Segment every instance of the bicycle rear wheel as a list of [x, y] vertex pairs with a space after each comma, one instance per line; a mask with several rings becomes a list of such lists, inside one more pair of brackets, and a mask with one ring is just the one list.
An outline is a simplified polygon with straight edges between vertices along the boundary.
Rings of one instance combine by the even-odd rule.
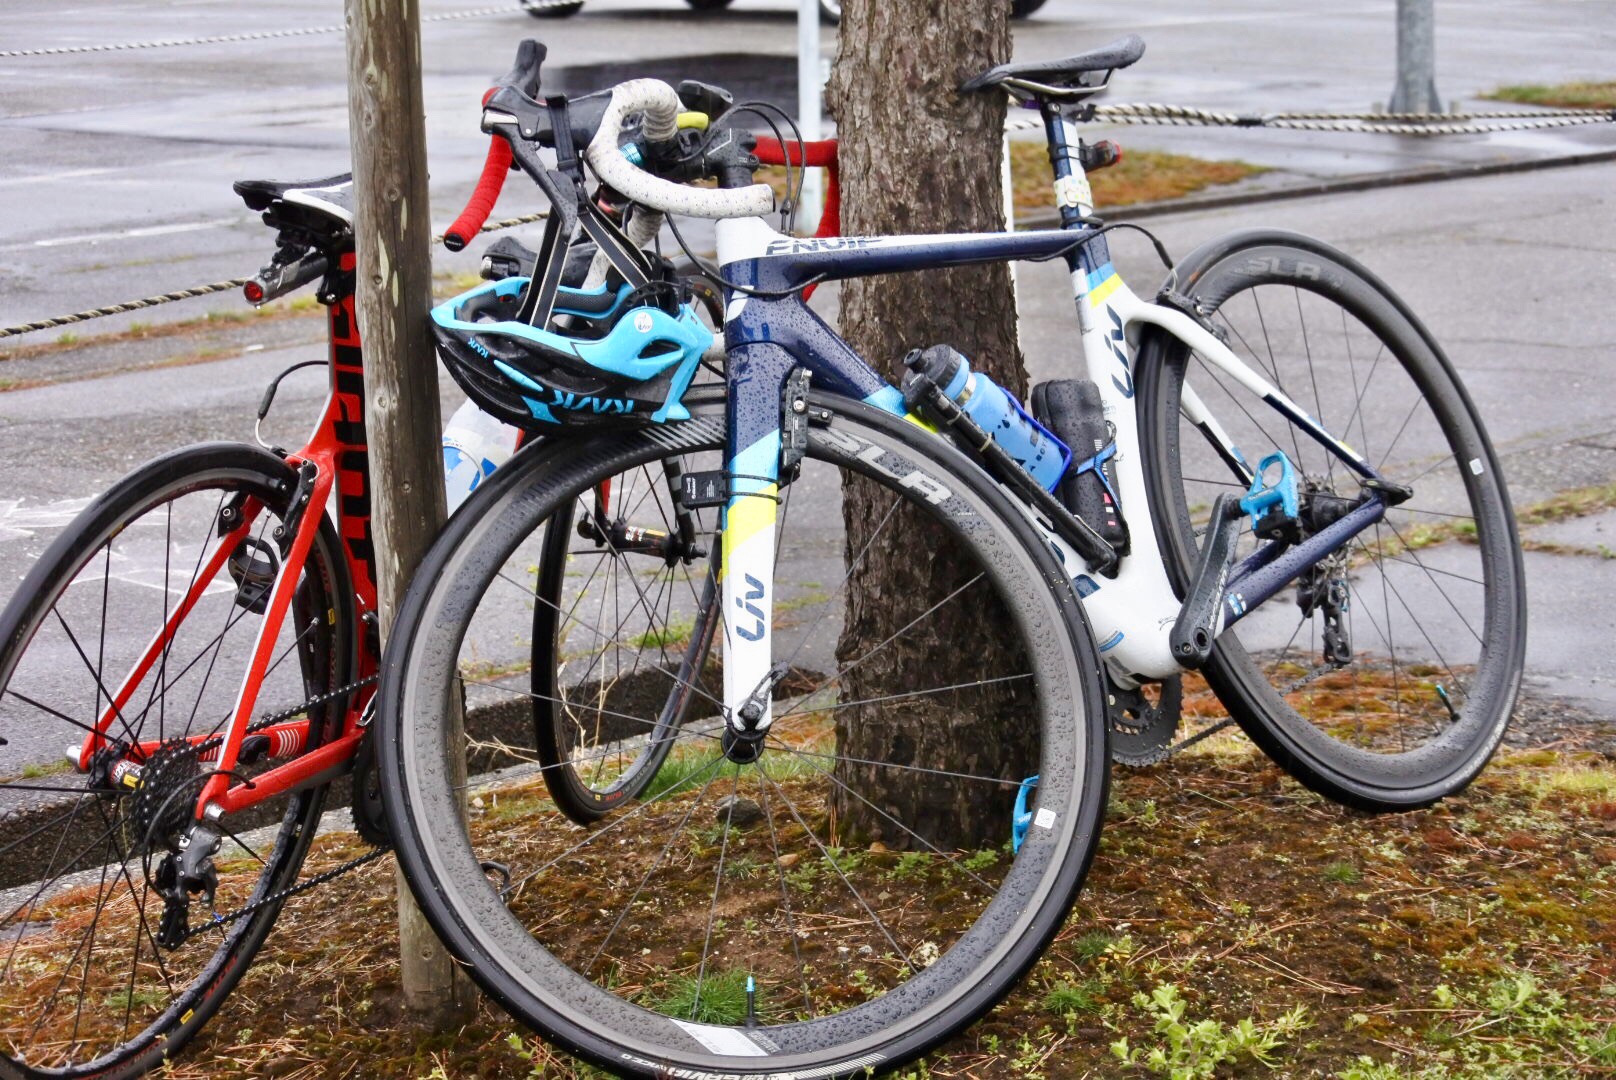
[[[210, 1018], [244, 973], [279, 913], [275, 904], [176, 944], [162, 944], [165, 903], [151, 883], [194, 810], [201, 782], [212, 767], [183, 740], [218, 730], [228, 716], [263, 619], [253, 593], [275, 551], [272, 532], [283, 521], [296, 474], [274, 455], [244, 444], [211, 444], [177, 451], [140, 468], [88, 506], [43, 552], [0, 617], [0, 1076], [2, 1077], [136, 1076], [170, 1058]], [[334, 530], [322, 522], [259, 700], [266, 712], [287, 708], [345, 683], [351, 668], [351, 594]], [[231, 820], [219, 854], [216, 909], [228, 912], [294, 883], [319, 819], [323, 787], [274, 800]], [[170, 621], [172, 636], [114, 716], [109, 735], [117, 744], [82, 773], [62, 755], [79, 744]], [[242, 579], [223, 566], [183, 616], [177, 614], [226, 534], [239, 526]], [[307, 752], [327, 737], [321, 709], [301, 746], [272, 747], [269, 758]], [[110, 769], [139, 764], [139, 786], [114, 781]], [[205, 926], [212, 912], [194, 902], [190, 926]], [[156, 742], [164, 747], [144, 755], [126, 747]]]
[[[1336, 800], [1374, 812], [1422, 807], [1461, 789], [1480, 772], [1501, 738], [1518, 691], [1524, 654], [1525, 586], [1514, 520], [1500, 466], [1476, 410], [1449, 362], [1425, 328], [1385, 285], [1350, 258], [1302, 235], [1267, 231], [1237, 234], [1204, 246], [1179, 266], [1179, 285], [1226, 334], [1229, 347], [1251, 367], [1413, 496], [1339, 553], [1220, 636], [1204, 674], [1227, 710], [1266, 753], [1310, 788]], [[1179, 410], [1185, 386], [1191, 386], [1250, 462], [1281, 449], [1295, 464], [1304, 499], [1358, 496], [1359, 478], [1278, 411], [1174, 340], [1151, 332], [1142, 344], [1137, 377], [1152, 512], [1170, 573], [1181, 596], [1195, 567], [1208, 509], [1216, 495], [1245, 488], [1234, 468]], [[1235, 555], [1242, 558], [1258, 546], [1248, 522]]]
[[[563, 813], [580, 824], [589, 824], [641, 793], [666, 759], [686, 714], [712, 700], [718, 684], [705, 669], [718, 623], [716, 557], [704, 548], [663, 556], [654, 545], [681, 545], [681, 514], [671, 500], [677, 490], [678, 474], [666, 473], [667, 497], [635, 500], [625, 506], [610, 482], [560, 507], [545, 527], [533, 615], [534, 658], [531, 681], [535, 752], [552, 799]], [[622, 715], [631, 709], [656, 719], [653, 727], [624, 739]], [[625, 636], [623, 629], [632, 624], [640, 629]]]
[[[587, 831], [570, 824], [545, 801], [539, 764], [511, 748], [491, 754], [475, 699], [494, 690], [521, 699], [525, 685], [491, 686], [466, 659], [486, 650], [528, 587], [507, 568], [524, 564], [563, 505], [586, 507], [607, 479], [625, 508], [666, 496], [665, 462], [698, 472], [718, 465], [724, 441], [722, 398], [693, 394], [691, 422], [589, 440], [511, 463], [470, 500], [430, 552], [401, 612], [385, 668], [377, 730], [399, 858], [431, 922], [481, 985], [516, 1017], [598, 1064], [627, 1075], [845, 1076], [900, 1063], [959, 1030], [1002, 996], [1053, 936], [1081, 884], [1097, 838], [1108, 774], [1096, 655], [1077, 601], [1048, 547], [996, 486], [941, 439], [857, 403], [816, 398], [829, 421], [813, 429], [801, 476], [781, 490], [774, 654], [790, 666], [761, 759], [745, 765], [723, 756], [718, 701], [697, 687], [694, 711], [642, 799]], [[938, 549], [953, 549], [962, 568], [907, 631], [948, 657], [914, 691], [879, 700], [841, 700], [839, 677], [881, 650], [839, 657], [835, 645], [844, 597], [835, 581], [879, 543], [910, 551], [947, 577]], [[880, 484], [873, 537], [862, 550], [846, 551], [840, 506], [842, 469]], [[609, 709], [623, 740], [656, 729], [672, 666], [650, 671], [647, 700]], [[1003, 759], [949, 742], [949, 723], [991, 708], [1005, 717]], [[577, 642], [583, 672], [613, 664], [626, 639], [670, 631], [660, 616]], [[882, 753], [848, 754], [844, 727], [898, 716], [901, 736]], [[968, 628], [993, 618], [1014, 629], [1018, 647], [990, 660], [971, 654]], [[465, 787], [452, 780], [459, 740], [446, 709], [464, 692], [474, 706], [466, 726], [473, 778]], [[1009, 843], [1015, 797], [1038, 775], [1029, 836], [1013, 855]], [[882, 776], [925, 776], [923, 807], [882, 791]], [[951, 831], [967, 816], [983, 824], [986, 841], [957, 842]], [[883, 528], [918, 507], [926, 533]], [[717, 511], [697, 511], [706, 545], [716, 544]], [[568, 596], [582, 595], [590, 566], [575, 564]], [[701, 601], [684, 587], [685, 615]]]

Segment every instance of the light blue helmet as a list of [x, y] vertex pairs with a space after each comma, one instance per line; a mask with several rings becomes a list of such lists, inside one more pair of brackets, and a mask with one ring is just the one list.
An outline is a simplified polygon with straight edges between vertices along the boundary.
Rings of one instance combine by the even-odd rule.
[[507, 422], [532, 429], [628, 420], [659, 422], [689, 418], [681, 399], [714, 337], [674, 288], [666, 287], [651, 301], [625, 284], [610, 292], [605, 285], [591, 291], [559, 287], [554, 313], [569, 323], [564, 331], [540, 329], [514, 318], [530, 279], [513, 277], [481, 285], [434, 308], [431, 314], [441, 356], [453, 377], [480, 407]]

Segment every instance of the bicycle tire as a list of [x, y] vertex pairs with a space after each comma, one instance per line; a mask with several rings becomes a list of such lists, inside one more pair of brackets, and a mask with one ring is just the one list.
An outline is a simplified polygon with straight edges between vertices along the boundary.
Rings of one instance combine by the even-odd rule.
[[[706, 661], [716, 623], [709, 609], [714, 595], [715, 563], [702, 587], [706, 599], [699, 603], [690, 644], [680, 660], [680, 674], [656, 728], [637, 749], [643, 759], [624, 762], [604, 785], [586, 776], [567, 762], [573, 747], [588, 757], [601, 734], [599, 728], [583, 729], [569, 713], [568, 686], [537, 652], [530, 662], [533, 696], [533, 746], [552, 796], [559, 809], [581, 825], [591, 823], [638, 794], [654, 776], [671, 746], [671, 740], [690, 703], [690, 694], [679, 692], [697, 678]], [[553, 646], [561, 630], [561, 587], [564, 582], [575, 523], [571, 506], [559, 513], [553, 527], [546, 530], [546, 540], [537, 563], [532, 641]], [[718, 270], [710, 261], [680, 255], [673, 263], [676, 272], [691, 289], [694, 304], [722, 347], [723, 296], [713, 282]], [[646, 522], [656, 527], [666, 523]]]
[[[1210, 242], [1180, 264], [1178, 287], [1228, 335], [1231, 348], [1327, 427], [1361, 451], [1390, 481], [1412, 485], [1415, 495], [1354, 541], [1345, 562], [1330, 570], [1351, 594], [1344, 612], [1352, 642], [1352, 663], [1337, 669], [1320, 648], [1307, 663], [1298, 643], [1305, 625], [1312, 646], [1327, 640], [1313, 583], [1294, 592], [1298, 622], [1282, 649], [1284, 591], [1218, 639], [1204, 675], [1229, 713], [1261, 749], [1302, 783], [1333, 800], [1376, 813], [1424, 807], [1467, 786], [1501, 741], [1520, 683], [1525, 643], [1525, 585], [1513, 514], [1501, 469], [1476, 409], [1441, 347], [1403, 302], [1355, 260], [1315, 240], [1285, 231], [1251, 231]], [[1187, 372], [1247, 455], [1295, 450], [1299, 474], [1342, 496], [1356, 496], [1356, 477], [1242, 387], [1219, 378], [1175, 339], [1153, 331], [1142, 342], [1137, 378], [1152, 513], [1173, 585], [1183, 595], [1199, 549], [1190, 507], [1205, 508], [1212, 494], [1243, 486], [1178, 412]]]
[[[106, 659], [152, 639], [107, 632], [110, 614], [126, 629], [150, 592], [162, 590], [163, 608], [145, 605], [156, 627], [169, 618], [169, 597], [191, 564], [177, 524], [201, 524], [211, 537], [228, 492], [246, 492], [271, 508], [258, 532], [279, 519], [296, 484], [295, 473], [275, 455], [248, 445], [218, 443], [178, 450], [133, 471], [83, 510], [39, 558], [0, 617], [0, 733], [11, 741], [0, 752], [0, 776], [17, 771], [0, 789], [12, 812], [2, 852], [18, 860], [45, 853], [21, 880], [6, 880], [0, 894], [21, 902], [0, 904], [0, 1078], [138, 1076], [175, 1055], [212, 1015], [241, 978], [279, 914], [275, 904], [162, 954], [160, 977], [150, 972], [155, 955], [142, 955], [142, 934], [154, 954], [157, 900], [144, 879], [136, 911], [127, 910], [148, 857], [125, 840], [136, 819], [128, 797], [62, 794], [85, 775], [38, 762], [39, 739], [27, 737], [28, 724], [55, 723], [44, 739], [55, 749], [82, 738], [78, 682], [63, 682], [53, 653], [69, 635], [52, 633], [85, 617], [78, 595], [101, 593], [98, 659], [122, 676]], [[249, 609], [232, 621], [236, 589], [208, 591], [181, 620], [150, 684], [140, 683], [128, 704], [145, 703], [122, 738], [150, 738], [155, 701], [160, 738], [164, 715], [174, 723], [193, 686], [198, 706], [221, 681], [220, 659], [230, 647], [256, 638]], [[351, 670], [352, 608], [339, 539], [323, 518], [298, 604], [310, 616], [295, 670], [265, 683], [309, 696], [345, 683]], [[314, 835], [325, 791], [322, 786], [287, 797], [284, 813], [259, 815], [280, 823], [262, 868], [234, 869], [222, 854], [218, 904], [233, 908], [293, 883]], [[109, 828], [90, 845], [64, 860], [61, 852], [78, 847], [73, 825], [89, 802]], [[170, 677], [197, 638], [188, 636], [193, 625], [197, 634], [215, 638], [205, 676], [195, 662]], [[165, 552], [162, 582], [143, 579], [139, 562], [157, 546]], [[23, 789], [49, 784], [54, 789], [47, 807]], [[314, 724], [303, 753], [327, 737], [326, 725]], [[38, 832], [28, 841], [27, 830], [38, 817], [59, 830]], [[76, 982], [79, 996], [59, 1011], [56, 1000]], [[87, 926], [73, 939], [94, 887], [94, 907]], [[108, 943], [122, 929], [134, 946]], [[256, 855], [264, 841], [236, 841]], [[46, 779], [38, 785], [26, 781], [38, 769]], [[126, 998], [121, 1019], [116, 1016], [118, 995]], [[99, 882], [88, 880], [103, 859]], [[69, 800], [74, 808], [50, 819]], [[225, 609], [224, 630], [213, 620]], [[45, 696], [60, 681], [62, 695]], [[119, 590], [113, 603], [115, 562]]]
[[584, 5], [584, 0], [577, 0], [569, 2], [538, 4], [522, 3], [523, 10], [532, 17], [542, 19], [556, 19], [570, 17], [580, 12]]
[[[828, 810], [785, 818], [789, 783], [816, 784], [829, 773], [813, 770], [809, 749], [780, 757], [805, 769], [798, 781], [757, 774], [762, 803], [750, 834], [720, 816], [704, 854], [691, 853], [687, 878], [711, 874], [712, 901], [691, 888], [691, 912], [708, 911], [701, 954], [672, 952], [651, 925], [681, 899], [674, 883], [651, 880], [662, 868], [661, 856], [628, 895], [660, 835], [647, 837], [687, 805], [663, 852], [678, 839], [727, 761], [717, 756], [699, 795], [676, 783], [589, 833], [550, 863], [583, 877], [535, 884], [523, 870], [578, 834], [545, 835], [545, 807], [520, 786], [473, 779], [472, 826], [446, 827], [464, 804], [447, 750], [454, 736], [439, 707], [465, 682], [461, 660], [483, 594], [556, 506], [609, 476], [675, 455], [719, 453], [725, 440], [721, 395], [692, 394], [692, 421], [597, 438], [513, 462], [472, 498], [430, 551], [401, 611], [384, 668], [377, 723], [387, 802], [401, 864], [432, 925], [481, 986], [517, 1019], [600, 1066], [628, 1075], [845, 1076], [909, 1060], [974, 1020], [1007, 992], [1056, 932], [1080, 887], [1094, 850], [1108, 781], [1098, 657], [1066, 575], [1025, 514], [957, 450], [912, 426], [859, 403], [815, 395], [807, 464], [817, 467], [787, 488], [839, 492], [838, 468], [877, 480], [896, 505], [929, 507], [981, 570], [929, 611], [958, 602], [966, 620], [986, 615], [976, 600], [998, 603], [1021, 635], [1016, 657], [1028, 666], [1026, 712], [1036, 718], [1038, 783], [1035, 828], [1008, 865], [997, 850], [978, 852], [971, 864], [927, 841], [901, 876], [878, 844], [863, 854], [819, 843], [814, 824]], [[737, 968], [718, 973], [720, 949], [710, 950], [720, 892], [755, 874], [760, 898], [780, 885], [772, 915], [743, 916], [745, 900], [725, 908], [755, 945], [769, 918], [793, 928], [791, 892], [807, 903], [845, 904], [867, 873], [900, 891], [948, 892], [931, 874], [954, 874], [953, 898], [977, 914], [953, 940], [946, 913], [925, 930], [931, 950], [899, 943], [874, 909], [863, 928], [819, 937], [792, 929], [755, 946], [788, 966], [796, 953], [795, 973], [749, 964], [746, 979], [759, 974], [754, 1028], [702, 998], [704, 972], [739, 987]], [[835, 994], [870, 994], [866, 1002], [821, 998], [808, 988], [803, 948], [861, 961], [862, 992], [837, 982]], [[781, 835], [820, 856], [806, 882], [788, 885], [779, 846]], [[1018, 780], [994, 776], [1008, 841], [1010, 804], [1026, 777], [1011, 763]], [[590, 971], [619, 931], [634, 939], [613, 952], [603, 986], [570, 965]], [[951, 797], [980, 777], [940, 773], [926, 779]], [[805, 566], [815, 557], [809, 531], [799, 543], [782, 534], [781, 548]], [[775, 720], [802, 725], [817, 690]], [[864, 762], [906, 770], [930, 760], [923, 744], [904, 763]], [[972, 668], [968, 656], [938, 678], [965, 679]], [[700, 777], [699, 754], [674, 776]], [[647, 957], [654, 944], [683, 975]], [[718, 736], [685, 731], [690, 749]], [[894, 948], [874, 948], [874, 922]], [[481, 850], [508, 838], [495, 860]], [[823, 538], [840, 566], [841, 542]], [[810, 530], [828, 517], [817, 512], [803, 524]], [[595, 958], [581, 957], [604, 931]], [[755, 842], [765, 859], [741, 854]]]
[[[625, 749], [611, 765], [609, 778], [599, 779], [600, 769], [578, 768], [578, 761], [608, 764], [600, 749], [610, 737], [605, 700], [591, 708], [589, 701], [574, 699], [575, 692], [549, 657], [564, 653], [563, 640], [577, 612], [563, 606], [567, 564], [575, 537], [576, 512], [571, 504], [558, 510], [546, 528], [536, 587], [533, 622], [534, 659], [531, 670], [534, 746], [549, 793], [561, 811], [578, 824], [589, 825], [640, 794], [651, 781], [673, 747], [674, 739], [698, 688], [717, 625], [716, 561], [699, 560], [704, 573], [692, 630], [679, 661], [680, 666], [655, 725], [642, 742]], [[656, 622], [655, 614], [647, 611], [648, 621]], [[613, 571], [606, 576], [615, 580], [621, 576]], [[589, 631], [600, 634], [599, 623]]]

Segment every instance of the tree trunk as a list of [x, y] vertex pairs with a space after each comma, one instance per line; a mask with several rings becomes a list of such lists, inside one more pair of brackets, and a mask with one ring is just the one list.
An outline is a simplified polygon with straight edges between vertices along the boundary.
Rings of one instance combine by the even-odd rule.
[[[441, 425], [435, 351], [426, 317], [431, 305], [430, 235], [419, 40], [419, 10], [417, 0], [347, 0], [349, 100], [355, 198], [356, 304], [370, 382], [366, 404], [380, 628], [385, 641], [414, 570], [428, 549], [446, 511], [440, 442]], [[400, 871], [397, 877], [402, 983], [407, 1006], [440, 1030], [451, 1030], [469, 1019], [475, 1007], [474, 988], [426, 923]]]
[[[843, 232], [848, 235], [999, 231], [1004, 228], [1001, 165], [1005, 97], [997, 92], [959, 95], [961, 82], [1010, 57], [1008, 6], [1000, 0], [847, 0], [826, 103], [837, 120], [843, 196]], [[846, 618], [838, 649], [841, 700], [860, 701], [981, 679], [1018, 669], [1019, 661], [994, 598], [978, 585], [908, 630], [903, 629], [968, 578], [951, 547], [917, 514], [889, 523], [866, 551], [869, 535], [892, 497], [868, 483], [850, 477], [843, 488], [848, 558], [861, 551], [849, 582]], [[852, 280], [842, 285], [840, 329], [852, 346], [896, 382], [906, 350], [947, 342], [1006, 389], [1025, 400], [1027, 379], [1017, 346], [1014, 292], [1008, 266], [1003, 264]], [[1026, 703], [1001, 687], [839, 709], [836, 735], [841, 756], [1020, 779], [1030, 753]], [[1010, 799], [975, 798], [925, 772], [842, 764], [842, 779], [866, 798], [943, 847], [997, 846], [1009, 837]], [[835, 817], [845, 840], [880, 839], [890, 847], [915, 845], [868, 804], [838, 788]]]

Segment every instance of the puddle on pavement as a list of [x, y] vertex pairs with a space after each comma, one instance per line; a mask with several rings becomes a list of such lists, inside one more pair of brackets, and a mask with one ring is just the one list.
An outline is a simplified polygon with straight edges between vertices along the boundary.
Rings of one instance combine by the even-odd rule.
[[681, 80], [693, 78], [722, 87], [734, 95], [736, 101], [759, 100], [776, 104], [794, 115], [797, 95], [796, 56], [741, 53], [716, 54], [666, 58], [649, 58], [625, 62], [562, 66], [545, 69], [543, 92], [581, 94], [605, 88], [632, 78], [657, 78], [676, 86]]

